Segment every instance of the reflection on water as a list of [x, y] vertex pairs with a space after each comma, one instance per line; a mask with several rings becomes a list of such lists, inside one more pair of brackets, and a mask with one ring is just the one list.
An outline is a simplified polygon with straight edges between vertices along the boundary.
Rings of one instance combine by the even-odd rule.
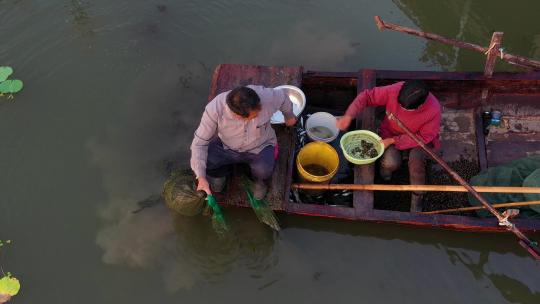
[[[494, 30], [504, 32], [502, 45], [508, 53], [539, 59], [536, 49], [530, 47], [538, 34], [537, 30], [529, 31], [522, 29], [531, 28], [538, 29], [535, 19], [538, 2], [531, 0], [515, 1], [514, 6], [523, 8], [519, 10], [520, 26], [515, 26], [510, 21], [507, 5], [501, 2], [494, 2], [466, 0], [451, 1], [401, 0], [392, 0], [415, 24], [421, 30], [488, 47]], [[483, 70], [485, 55], [475, 52], [445, 45], [438, 42], [426, 40], [426, 45], [421, 60], [450, 71], [457, 70]], [[498, 70], [510, 70], [519, 71], [521, 70], [509, 64], [498, 61]], [[434, 11], [443, 11], [453, 18], [442, 18]]]
[[[474, 276], [477, 281], [486, 281], [496, 288], [505, 299], [511, 303], [535, 303], [540, 301], [540, 288], [536, 283], [540, 280], [540, 276], [536, 274], [531, 277], [524, 278], [520, 273], [514, 273], [518, 278], [511, 277], [512, 272], [519, 268], [516, 262], [506, 256], [495, 253], [481, 252], [480, 254], [448, 249], [447, 253], [453, 264], [460, 264], [466, 267]], [[493, 257], [490, 264], [490, 255]]]
[[320, 69], [327, 69], [339, 65], [346, 60], [347, 56], [352, 55], [355, 51], [351, 40], [344, 33], [339, 31], [333, 32], [327, 29], [318, 27], [311, 22], [303, 22], [297, 24], [279, 37], [269, 49], [269, 57], [277, 57], [286, 62], [293, 62], [293, 58], [302, 58], [301, 64], [310, 67], [316, 67]]
[[77, 30], [81, 35], [85, 35], [90, 34], [93, 32], [91, 28], [91, 20], [87, 10], [90, 9], [90, 5], [87, 1], [81, 0], [71, 0], [69, 3], [69, 11], [72, 17], [71, 21], [74, 25]]
[[204, 218], [198, 217], [190, 218], [175, 216], [175, 230], [177, 234], [177, 259], [194, 266], [197, 270], [196, 277], [202, 281], [216, 282], [234, 267], [246, 267], [250, 276], [259, 277], [278, 262], [274, 249], [277, 234], [262, 224], [251, 214], [246, 214], [246, 210], [239, 211], [227, 210], [226, 219], [230, 227], [230, 232], [221, 238], [214, 231], [208, 217]]
[[253, 278], [259, 277], [278, 263], [274, 248], [277, 234], [258, 222], [254, 216], [246, 216], [245, 210], [240, 212], [232, 210], [226, 213], [231, 232], [222, 238], [214, 232], [209, 217], [200, 216], [188, 217], [173, 214], [162, 205], [144, 209], [136, 214], [126, 213], [120, 221], [109, 226], [99, 232], [96, 243], [104, 250], [103, 261], [108, 264], [120, 266], [125, 265], [132, 267], [160, 271], [165, 285], [169, 291], [192, 288], [194, 284], [217, 283], [235, 267], [245, 267]]

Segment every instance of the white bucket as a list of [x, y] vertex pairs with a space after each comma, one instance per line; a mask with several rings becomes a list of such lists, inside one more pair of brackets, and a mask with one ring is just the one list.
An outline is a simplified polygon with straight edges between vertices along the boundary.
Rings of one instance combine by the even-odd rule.
[[[336, 139], [339, 133], [336, 123], [337, 119], [331, 114], [326, 112], [318, 112], [313, 114], [307, 119], [306, 124], [306, 129], [308, 137], [314, 141], [320, 141], [328, 143]], [[323, 130], [330, 130], [331, 136], [327, 137], [323, 137], [319, 136]], [[324, 127], [328, 129], [316, 129], [316, 127]], [[318, 130], [320, 132], [314, 132]]]

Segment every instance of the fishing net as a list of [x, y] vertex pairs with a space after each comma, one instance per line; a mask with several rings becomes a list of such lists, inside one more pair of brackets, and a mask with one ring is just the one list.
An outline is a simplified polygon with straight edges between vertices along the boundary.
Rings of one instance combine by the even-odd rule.
[[250, 204], [260, 222], [266, 224], [278, 232], [280, 229], [279, 223], [276, 216], [274, 212], [265, 199], [259, 200], [254, 197], [251, 190], [252, 184], [246, 177], [243, 182], [244, 187]]
[[[497, 186], [528, 187], [538, 187], [540, 184], [540, 155], [536, 155], [519, 159], [507, 164], [490, 168], [471, 178], [470, 184], [474, 186]], [[540, 200], [540, 195], [536, 194], [508, 193], [483, 193], [480, 195], [491, 204], [511, 202], [518, 202], [534, 200]], [[540, 218], [540, 206], [528, 206], [526, 207], [520, 207], [520, 216], [528, 218]], [[473, 206], [481, 206], [481, 203], [469, 193], [469, 203]], [[477, 215], [481, 217], [486, 217], [493, 216], [487, 210], [477, 210]]]
[[194, 216], [202, 213], [205, 206], [205, 193], [196, 190], [196, 180], [191, 170], [186, 169], [173, 172], [168, 180], [165, 182], [162, 195], [168, 208], [182, 215], [189, 216]]
[[219, 234], [224, 234], [228, 229], [222, 212], [213, 195], [207, 195], [204, 192], [196, 190], [196, 179], [191, 170], [186, 169], [173, 172], [170, 178], [165, 183], [162, 195], [168, 208], [182, 215], [189, 216], [193, 216], [198, 215], [204, 212], [205, 215], [212, 213], [212, 225], [215, 231]]

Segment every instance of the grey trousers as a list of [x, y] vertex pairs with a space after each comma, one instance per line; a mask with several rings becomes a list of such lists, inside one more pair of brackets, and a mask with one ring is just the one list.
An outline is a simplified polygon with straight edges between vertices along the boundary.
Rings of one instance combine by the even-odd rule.
[[[426, 157], [425, 153], [421, 147], [414, 147], [416, 148], [410, 149], [408, 161], [408, 165], [411, 184], [425, 184], [425, 174]], [[380, 171], [382, 178], [389, 178], [393, 172], [400, 168], [402, 161], [402, 151], [398, 150], [392, 145], [386, 149], [382, 157]], [[414, 192], [419, 195], [425, 192]]]
[[275, 162], [274, 153], [275, 146], [267, 146], [258, 154], [246, 152], [238, 152], [224, 148], [221, 140], [216, 139], [209, 143], [207, 162], [207, 175], [214, 177], [223, 177], [230, 174], [233, 164], [244, 163], [248, 164], [250, 167], [252, 175], [256, 182], [263, 182], [269, 179], [272, 175]]

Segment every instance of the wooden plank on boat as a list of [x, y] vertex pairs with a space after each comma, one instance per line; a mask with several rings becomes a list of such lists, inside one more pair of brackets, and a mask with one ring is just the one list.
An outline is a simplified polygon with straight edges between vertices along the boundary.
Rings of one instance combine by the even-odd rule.
[[476, 140], [477, 144], [476, 148], [477, 148], [478, 161], [480, 170], [483, 171], [487, 169], [488, 165], [487, 158], [486, 141], [484, 131], [484, 125], [482, 116], [482, 112], [481, 108], [477, 108], [474, 113], [475, 125]]
[[540, 153], [540, 96], [495, 95], [490, 99], [489, 106], [491, 109], [500, 111], [502, 115], [500, 126], [490, 126], [487, 138], [487, 156], [489, 164], [495, 166], [507, 163], [518, 158]]
[[[363, 214], [371, 212], [373, 210], [374, 200], [374, 196], [372, 191], [354, 191], [353, 198], [353, 205], [357, 214]], [[372, 184], [374, 180], [374, 164], [367, 164], [369, 165], [354, 166], [354, 184]], [[375, 119], [375, 107], [366, 107], [356, 120], [356, 124], [357, 129], [371, 130], [371, 131], [376, 132]], [[376, 74], [374, 70], [361, 70], [359, 73], [357, 88], [357, 94], [367, 89], [375, 87], [376, 83]]]
[[426, 81], [430, 87], [432, 91], [468, 93], [481, 93], [484, 89], [488, 89], [491, 94], [499, 93], [514, 94], [512, 95], [520, 94], [527, 95], [540, 93], [540, 72], [520, 73], [494, 73], [491, 78], [486, 79], [483, 73], [471, 72], [441, 72], [419, 71], [399, 71], [377, 70], [377, 85], [385, 85], [404, 80], [417, 79]]
[[500, 81], [504, 81], [508, 82], [513, 80], [516, 81], [533, 81], [537, 82], [540, 81], [540, 72], [517, 73], [507, 72], [498, 72], [493, 74], [491, 78], [486, 80], [484, 74], [481, 72], [449, 72], [427, 71], [410, 71], [388, 70], [376, 70], [377, 79], [392, 80], [401, 80], [414, 79], [423, 80], [446, 81], [450, 80], [457, 81], [484, 81], [489, 84], [492, 83], [500, 83]]
[[457, 161], [461, 159], [467, 159], [477, 163], [478, 158], [477, 145], [474, 118], [474, 109], [450, 109], [443, 106], [440, 135], [441, 143], [441, 153], [444, 160], [448, 162]]
[[[265, 66], [230, 64], [221, 64], [215, 70], [213, 75], [209, 98], [210, 101], [218, 94], [232, 89], [238, 86], [242, 86], [251, 84], [262, 85], [268, 87], [273, 87], [286, 84], [293, 85], [300, 87], [301, 83], [303, 68], [299, 66], [291, 67]], [[278, 138], [279, 152], [279, 157], [276, 163], [272, 179], [267, 198], [273, 209], [280, 210], [284, 209], [283, 202], [288, 199], [288, 194], [290, 182], [286, 182], [287, 178], [290, 178], [290, 165], [289, 161], [292, 157], [293, 149], [293, 132], [289, 129], [282, 126], [273, 125]], [[229, 179], [227, 190], [223, 203], [239, 206], [248, 206], [247, 200], [241, 182], [239, 172], [243, 169], [237, 165], [233, 178]]]
[[[420, 227], [438, 228], [464, 231], [487, 232], [507, 232], [506, 228], [499, 225], [495, 218], [479, 218], [470, 216], [450, 215], [444, 215], [440, 214], [430, 215], [425, 214], [374, 209], [370, 212], [361, 214], [355, 214], [351, 208], [333, 206], [331, 207], [322, 205], [310, 204], [291, 204], [287, 211], [294, 214], [314, 216], [330, 218], [337, 218], [382, 223], [389, 223], [409, 225]], [[537, 220], [531, 219], [513, 219], [512, 222], [521, 230], [527, 232], [536, 232], [540, 231], [540, 225]]]

